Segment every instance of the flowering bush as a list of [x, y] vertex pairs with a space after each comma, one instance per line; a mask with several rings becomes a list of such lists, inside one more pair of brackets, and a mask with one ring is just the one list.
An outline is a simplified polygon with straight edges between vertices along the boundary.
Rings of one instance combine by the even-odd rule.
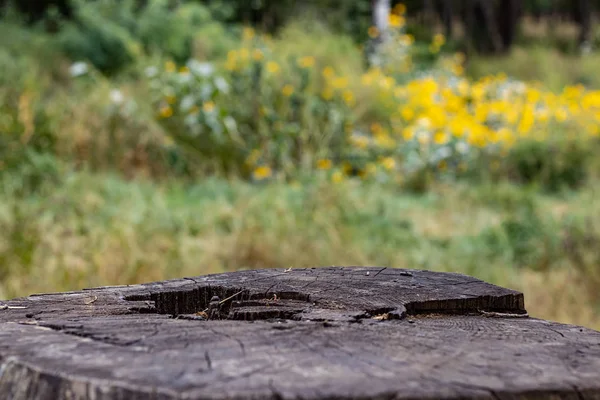
[[[390, 31], [372, 60], [372, 66], [360, 76], [338, 74], [334, 65], [324, 65], [309, 54], [298, 54], [283, 60], [272, 49], [272, 39], [258, 36], [250, 29], [245, 30], [241, 48], [230, 52], [224, 62], [202, 64], [192, 60], [179, 70], [169, 61], [165, 69], [151, 73], [157, 96], [158, 117], [172, 134], [176, 143], [189, 147], [222, 167], [236, 169], [260, 181], [275, 175], [290, 177], [302, 169], [325, 170], [334, 182], [351, 176], [382, 181], [400, 182], [431, 177], [452, 177], [484, 170], [516, 175], [522, 180], [533, 180], [543, 175], [571, 179], [573, 174], [563, 173], [565, 168], [585, 168], [576, 161], [585, 158], [587, 146], [567, 146], [562, 140], [595, 139], [600, 132], [600, 92], [590, 91], [580, 86], [567, 88], [560, 94], [553, 93], [537, 84], [528, 84], [499, 75], [473, 82], [463, 76], [464, 55], [442, 55], [445, 37], [437, 34], [428, 46], [432, 68], [415, 67], [414, 39], [404, 32], [403, 7], [398, 5], [390, 17]], [[576, 150], [575, 155], [558, 159], [569, 164], [558, 167], [549, 175], [530, 158], [532, 152], [518, 152], [520, 144], [531, 143], [557, 143], [556, 152]], [[374, 38], [381, 34], [373, 26], [368, 33]]]
[[[318, 71], [314, 56], [298, 56], [282, 61], [276, 58], [263, 38], [256, 38], [251, 30], [245, 30], [244, 47], [230, 51], [226, 60], [220, 65], [190, 61], [178, 71], [174, 63], [168, 61], [164, 71], [150, 70], [154, 89], [160, 95], [157, 102], [159, 119], [170, 130], [176, 143], [185, 143], [187, 147], [225, 168], [252, 175], [257, 179], [264, 179], [277, 172], [286, 176], [303, 168], [312, 168], [319, 156], [326, 157], [333, 153], [342, 154], [349, 145], [345, 134], [351, 126], [351, 108], [355, 103], [354, 93], [348, 89], [348, 78], [338, 77], [330, 66]], [[320, 161], [321, 166], [332, 163]]]

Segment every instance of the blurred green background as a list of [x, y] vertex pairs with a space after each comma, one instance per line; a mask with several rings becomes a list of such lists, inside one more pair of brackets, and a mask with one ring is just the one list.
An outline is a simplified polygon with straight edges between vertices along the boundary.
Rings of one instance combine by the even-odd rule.
[[0, 299], [103, 285], [128, 284], [250, 268], [340, 265], [376, 265], [460, 272], [524, 292], [531, 316], [600, 328], [600, 205], [595, 192], [599, 186], [600, 112], [600, 34], [595, 23], [600, 1], [504, 0], [373, 1], [369, 0], [235, 0], [84, 0], [2, 1], [0, 11]]

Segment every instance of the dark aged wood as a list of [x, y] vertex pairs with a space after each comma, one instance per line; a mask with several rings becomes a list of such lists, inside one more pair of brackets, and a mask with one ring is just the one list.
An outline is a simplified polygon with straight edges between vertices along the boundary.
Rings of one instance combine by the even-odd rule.
[[0, 303], [0, 399], [334, 399], [430, 399], [447, 398], [520, 399], [524, 398], [600, 399], [600, 332], [531, 318], [525, 312], [523, 295], [464, 275], [399, 269], [330, 267], [310, 269], [275, 269], [238, 272], [139, 285], [98, 288], [77, 292], [37, 295]]

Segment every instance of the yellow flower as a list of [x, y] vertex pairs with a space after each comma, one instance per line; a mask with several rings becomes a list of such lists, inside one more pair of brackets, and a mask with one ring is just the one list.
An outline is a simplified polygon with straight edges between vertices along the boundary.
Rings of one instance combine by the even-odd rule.
[[439, 131], [434, 134], [434, 138], [433, 139], [434, 143], [439, 144], [437, 145], [442, 145], [448, 142], [448, 137], [446, 133], [442, 131]]
[[438, 47], [439, 47], [443, 46], [446, 42], [446, 39], [444, 35], [442, 34], [436, 34], [433, 38], [433, 44]]
[[352, 106], [355, 104], [355, 100], [354, 95], [350, 90], [345, 90], [343, 94], [343, 98], [346, 104], [351, 107]]
[[167, 103], [172, 105], [173, 104], [176, 102], [176, 97], [173, 95], [167, 95], [165, 98], [165, 99]]
[[461, 52], [458, 52], [454, 54], [454, 59], [458, 64], [462, 64], [465, 62], [466, 58], [465, 54]]
[[413, 139], [414, 137], [414, 130], [410, 127], [408, 127], [403, 129], [402, 134], [403, 138], [405, 141], [409, 141]]
[[266, 68], [269, 73], [274, 74], [278, 73], [280, 71], [280, 67], [279, 64], [273, 61], [269, 61], [266, 65]]
[[351, 138], [351, 141], [356, 147], [364, 149], [365, 148], [368, 146], [369, 142], [368, 138], [364, 136], [357, 136]]
[[282, 90], [283, 95], [287, 97], [291, 96], [294, 92], [294, 87], [290, 84], [288, 84], [284, 86]]
[[458, 76], [463, 76], [465, 72], [464, 68], [462, 65], [458, 64], [454, 64], [452, 68], [451, 67], [451, 72]]
[[409, 34], [405, 34], [401, 36], [400, 37], [400, 42], [405, 46], [409, 46], [413, 44], [414, 42], [414, 36], [413, 36]]
[[339, 171], [337, 171], [332, 174], [331, 178], [334, 183], [338, 183], [342, 182], [344, 177], [342, 173]]
[[396, 165], [396, 164], [395, 160], [391, 157], [385, 157], [382, 161], [382, 165], [383, 165], [385, 169], [390, 170], [394, 169]]
[[267, 178], [271, 176], [272, 175], [272, 171], [270, 167], [268, 166], [259, 166], [253, 171], [253, 175], [254, 179], [258, 180], [262, 180]]
[[233, 71], [237, 69], [237, 64], [235, 60], [228, 60], [225, 65], [225, 68], [229, 71]]
[[396, 147], [396, 143], [386, 132], [376, 135], [375, 140], [376, 144], [381, 147], [384, 148], [392, 149], [392, 148]]
[[254, 49], [252, 53], [252, 56], [255, 61], [259, 61], [263, 59], [264, 58], [264, 54], [263, 54], [262, 50], [258, 49]]
[[166, 105], [168, 106], [163, 106], [159, 111], [159, 116], [164, 119], [171, 117], [173, 114], [173, 110], [170, 106]]
[[377, 166], [373, 163], [368, 163], [366, 166], [366, 173], [370, 175], [375, 173], [377, 170]]
[[314, 66], [315, 62], [315, 58], [311, 56], [307, 56], [299, 59], [298, 64], [299, 62], [300, 67], [305, 68], [309, 68]]
[[254, 38], [255, 34], [254, 30], [250, 27], [244, 27], [243, 30], [243, 35], [242, 33], [243, 40], [247, 40], [246, 41], [250, 40]]
[[347, 87], [349, 82], [347, 77], [339, 77], [332, 80], [331, 84], [335, 89], [343, 89]]
[[405, 106], [401, 108], [401, 114], [405, 121], [410, 121], [414, 118], [415, 114], [414, 110], [411, 108], [407, 106]]
[[250, 53], [249, 49], [245, 48], [243, 48], [239, 51], [239, 55], [243, 61], [249, 59], [250, 55]]
[[562, 108], [558, 108], [555, 113], [555, 117], [558, 122], [563, 122], [567, 120], [568, 116], [567, 112]]
[[203, 111], [206, 113], [210, 113], [214, 111], [215, 107], [215, 106], [214, 102], [210, 101], [208, 101], [203, 104]]
[[322, 91], [321, 95], [324, 100], [330, 100], [333, 98], [334, 94], [333, 90], [331, 88], [327, 87]]
[[176, 66], [174, 62], [172, 61], [167, 61], [165, 64], [165, 71], [169, 73], [175, 72], [176, 68]]
[[335, 72], [333, 68], [329, 66], [328, 66], [323, 69], [322, 74], [325, 78], [329, 79], [333, 77], [335, 74]]
[[332, 165], [332, 161], [328, 159], [321, 159], [317, 161], [317, 168], [321, 170], [328, 170], [330, 169]]
[[392, 27], [397, 28], [401, 27], [405, 25], [405, 20], [403, 16], [394, 14], [390, 14], [389, 19], [389, 25]]
[[369, 37], [373, 38], [373, 39], [378, 37], [380, 33], [378, 28], [374, 26], [370, 26], [372, 27], [369, 27], [368, 32]]
[[469, 90], [469, 83], [465, 78], [458, 83], [457, 88], [460, 95], [465, 96], [468, 94]]

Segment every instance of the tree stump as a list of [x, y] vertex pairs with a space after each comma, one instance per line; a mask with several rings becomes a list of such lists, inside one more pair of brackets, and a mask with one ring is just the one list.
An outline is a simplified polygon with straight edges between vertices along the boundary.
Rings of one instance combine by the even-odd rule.
[[36, 295], [0, 303], [0, 399], [327, 399], [438, 399], [447, 398], [528, 399], [533, 398], [600, 399], [600, 332], [527, 317], [522, 294], [460, 274], [384, 268], [332, 267], [326, 268], [252, 270], [130, 286], [103, 287], [75, 292]]

